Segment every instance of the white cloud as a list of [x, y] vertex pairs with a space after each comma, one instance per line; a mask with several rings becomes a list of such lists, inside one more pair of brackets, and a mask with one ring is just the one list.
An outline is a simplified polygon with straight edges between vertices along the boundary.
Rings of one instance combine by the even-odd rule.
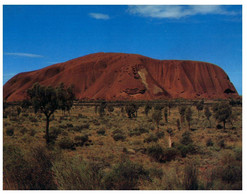
[[37, 58], [41, 58], [45, 56], [35, 54], [27, 53], [15, 53], [5, 52], [4, 55], [19, 56], [24, 57]]
[[92, 18], [99, 19], [107, 20], [110, 19], [109, 15], [105, 14], [97, 13], [89, 13], [89, 14]]
[[136, 14], [144, 17], [161, 18], [173, 18], [177, 19], [188, 16], [197, 15], [202, 14], [200, 15], [211, 14], [232, 15], [236, 13], [225, 10], [223, 6], [219, 5], [187, 5], [189, 6], [181, 5], [139, 5], [135, 6], [129, 6], [128, 11], [132, 14]]

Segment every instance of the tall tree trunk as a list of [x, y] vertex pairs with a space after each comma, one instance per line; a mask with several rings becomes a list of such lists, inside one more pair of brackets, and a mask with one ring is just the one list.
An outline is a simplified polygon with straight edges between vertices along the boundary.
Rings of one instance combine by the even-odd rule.
[[226, 121], [224, 119], [223, 124], [223, 128], [225, 132], [225, 125]]
[[49, 132], [49, 125], [50, 119], [49, 118], [51, 117], [47, 116], [46, 117], [46, 142], [48, 145], [50, 141]]
[[211, 122], [209, 118], [208, 121], [209, 119], [210, 129], [211, 127]]

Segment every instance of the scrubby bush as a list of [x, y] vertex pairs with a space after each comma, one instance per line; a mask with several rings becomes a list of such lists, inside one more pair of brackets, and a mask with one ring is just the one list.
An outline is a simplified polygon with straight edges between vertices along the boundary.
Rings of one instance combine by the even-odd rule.
[[115, 165], [111, 171], [107, 173], [104, 179], [104, 183], [105, 189], [110, 190], [134, 190], [138, 189], [138, 184], [140, 179], [147, 179], [148, 177], [148, 171], [145, 170], [142, 165], [137, 164], [132, 162], [128, 160], [119, 163]]
[[44, 148], [39, 146], [34, 148], [27, 152], [27, 156], [25, 159], [24, 153], [19, 149], [21, 148], [11, 145], [4, 145], [3, 150], [3, 171], [4, 189], [15, 190], [47, 190], [56, 189], [55, 183], [53, 179], [53, 175], [51, 170], [52, 166], [52, 155]]
[[184, 174], [184, 188], [187, 190], [198, 190], [198, 170], [196, 164], [193, 162], [189, 162], [185, 165]]
[[64, 149], [68, 149], [75, 150], [74, 143], [69, 137], [64, 137], [59, 141], [58, 145], [59, 143], [60, 148]]
[[[20, 148], [16, 146], [12, 145], [5, 145], [7, 144], [3, 145], [3, 189], [7, 189], [11, 190], [17, 189], [21, 190], [22, 189], [27, 189], [25, 188], [26, 184], [26, 181], [28, 177], [27, 172], [28, 162], [24, 159], [24, 155]], [[9, 184], [13, 183], [12, 184], [12, 185]]]
[[61, 161], [57, 161], [54, 163], [53, 170], [53, 174], [55, 179], [57, 183], [57, 188], [60, 190], [103, 190], [104, 186], [102, 181], [103, 175], [103, 168], [104, 168], [101, 163], [96, 162], [92, 162], [88, 163], [76, 157], [71, 158], [73, 159], [61, 159]]

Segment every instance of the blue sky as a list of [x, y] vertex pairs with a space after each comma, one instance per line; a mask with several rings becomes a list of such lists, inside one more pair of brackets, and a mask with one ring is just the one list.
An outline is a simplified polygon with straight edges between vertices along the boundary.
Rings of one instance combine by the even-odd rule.
[[101, 52], [118, 52], [139, 54], [157, 59], [173, 59], [206, 61], [217, 65], [224, 69], [240, 94], [242, 94], [242, 6], [204, 5], [198, 6], [188, 5], [183, 6], [179, 5], [171, 6], [110, 6], [106, 5], [100, 6], [95, 5], [91, 6], [50, 6], [41, 5], [25, 6], [4, 5], [3, 10], [3, 83], [18, 73], [35, 70], [45, 67], [52, 64], [65, 61], [92, 53]]

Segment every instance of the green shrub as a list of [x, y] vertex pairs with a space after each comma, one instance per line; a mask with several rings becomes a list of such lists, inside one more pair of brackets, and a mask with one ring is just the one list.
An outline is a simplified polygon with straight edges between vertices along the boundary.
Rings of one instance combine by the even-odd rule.
[[28, 128], [23, 127], [21, 127], [20, 132], [23, 136], [28, 130], [26, 129]]
[[182, 134], [182, 139], [180, 141], [181, 144], [188, 145], [194, 142], [193, 141], [191, 138], [191, 133], [187, 131]]
[[163, 152], [163, 157], [162, 161], [167, 162], [168, 160], [168, 162], [172, 160], [175, 160], [179, 153], [179, 151], [175, 148], [166, 148]]
[[34, 123], [38, 122], [38, 121], [35, 117], [31, 116], [29, 116], [29, 120]]
[[162, 162], [163, 160], [164, 154], [164, 150], [160, 145], [156, 144], [157, 145], [153, 145], [149, 147], [148, 147], [146, 151], [147, 151], [147, 154], [155, 160], [159, 162]]
[[72, 129], [73, 131], [80, 132], [84, 129], [89, 129], [90, 125], [87, 123], [85, 124], [83, 124], [79, 126], [74, 126]]
[[223, 139], [218, 142], [218, 146], [221, 148], [225, 148], [225, 143]]
[[118, 140], [124, 141], [126, 138], [127, 137], [123, 134], [118, 133], [113, 135], [113, 139], [116, 141], [120, 141]]
[[242, 148], [235, 148], [234, 150], [235, 154], [235, 157], [237, 161], [242, 161]]
[[209, 138], [206, 143], [206, 146], [210, 147], [208, 146], [213, 146], [214, 144], [211, 138]]
[[187, 154], [195, 154], [197, 152], [195, 146], [193, 144], [185, 145], [181, 144], [177, 146], [178, 150], [180, 151], [181, 155], [183, 158], [187, 156]]
[[234, 165], [233, 163], [231, 164], [225, 165], [222, 170], [221, 175], [222, 180], [228, 183], [233, 183], [231, 184], [238, 182], [242, 180], [242, 170], [241, 166]]
[[36, 136], [34, 135], [38, 132], [34, 129], [31, 129], [30, 132], [30, 136], [33, 136], [31, 137]]
[[143, 166], [132, 162], [128, 160], [115, 165], [111, 171], [107, 173], [104, 179], [104, 183], [105, 189], [110, 190], [134, 190], [138, 189], [138, 184], [140, 179], [147, 179], [148, 175], [148, 173], [143, 167]]
[[158, 141], [158, 137], [156, 135], [152, 134], [151, 134], [146, 138], [144, 139], [144, 143], [157, 142]]
[[64, 137], [59, 141], [58, 145], [59, 143], [60, 148], [64, 149], [68, 149], [75, 150], [74, 143], [69, 137]]
[[75, 145], [78, 146], [83, 146], [88, 140], [89, 142], [89, 138], [88, 135], [83, 135], [81, 136], [77, 136], [74, 138], [75, 142]]
[[97, 131], [97, 134], [101, 135], [105, 135], [105, 131], [106, 132], [104, 128], [101, 128], [101, 129]]
[[149, 131], [149, 130], [143, 127], [139, 127], [141, 128], [136, 128], [132, 130], [129, 131], [129, 135], [130, 137], [134, 136], [138, 136], [142, 134], [150, 132]]
[[129, 135], [130, 137], [134, 136], [138, 136], [142, 134], [141, 133], [137, 128], [134, 129], [129, 131]]
[[148, 133], [150, 131], [148, 129], [143, 127], [139, 127], [139, 131], [141, 134]]
[[157, 178], [162, 179], [162, 178], [164, 174], [163, 170], [161, 169], [163, 168], [157, 168], [153, 167], [148, 170], [148, 171], [151, 178]]
[[14, 128], [12, 127], [8, 127], [6, 130], [6, 134], [9, 136], [13, 136], [14, 134]]
[[159, 139], [164, 137], [164, 132], [163, 131], [160, 131], [156, 132], [156, 135], [158, 138]]

